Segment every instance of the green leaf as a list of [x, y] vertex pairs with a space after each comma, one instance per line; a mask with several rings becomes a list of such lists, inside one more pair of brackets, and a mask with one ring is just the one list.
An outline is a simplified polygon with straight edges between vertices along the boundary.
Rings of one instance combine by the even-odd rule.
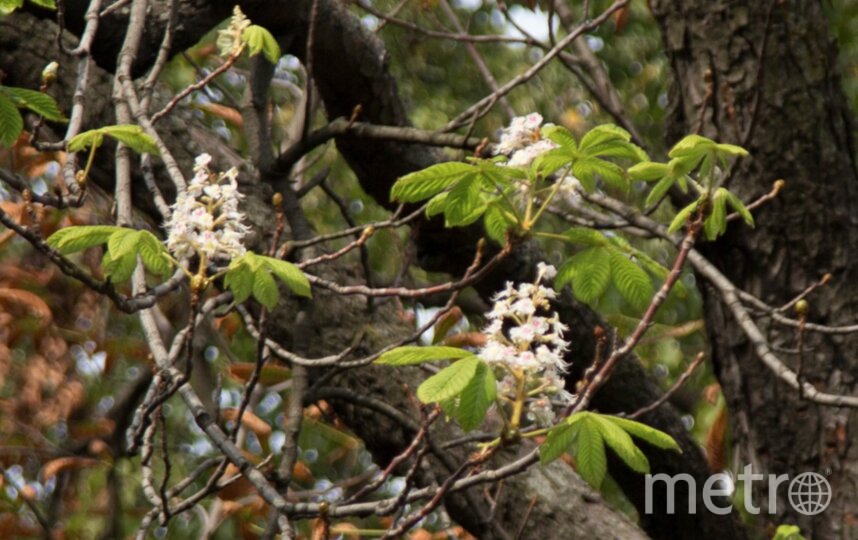
[[494, 205], [488, 207], [483, 218], [484, 227], [489, 237], [499, 244], [503, 245], [506, 238], [506, 232], [515, 225], [514, 221], [509, 219], [501, 207]]
[[426, 217], [432, 217], [443, 212], [446, 206], [447, 200], [448, 192], [442, 192], [432, 198], [427, 205], [426, 210]]
[[236, 303], [241, 303], [247, 300], [252, 293], [254, 284], [254, 273], [247, 264], [230, 264], [224, 279], [224, 286], [232, 292], [234, 299]]
[[497, 384], [493, 371], [484, 363], [480, 361], [474, 376], [462, 392], [459, 403], [454, 412], [454, 416], [462, 428], [466, 431], [470, 431], [481, 425], [488, 410], [495, 401]]
[[607, 463], [603, 439], [596, 421], [589, 415], [581, 419], [579, 428], [576, 457], [577, 470], [581, 477], [597, 490], [600, 488], [607, 471]]
[[583, 137], [579, 147], [580, 152], [590, 155], [595, 155], [586, 151], [612, 142], [629, 142], [631, 138], [630, 134], [624, 129], [612, 124], [603, 124], [593, 128]]
[[4, 16], [10, 14], [23, 5], [23, 0], [0, 0], [0, 16]]
[[262, 269], [258, 269], [253, 275], [254, 279], [252, 289], [253, 297], [261, 304], [270, 310], [277, 304], [280, 295], [276, 283], [270, 273]]
[[613, 281], [617, 289], [626, 301], [637, 309], [642, 310], [647, 307], [653, 296], [653, 288], [651, 279], [646, 272], [625, 254], [617, 250], [611, 250], [610, 255]]
[[555, 286], [558, 290], [571, 280], [574, 294], [581, 301], [587, 303], [593, 303], [603, 295], [610, 281], [611, 273], [610, 256], [607, 249], [595, 247], [581, 252], [573, 256], [561, 268], [555, 282]]
[[493, 160], [479, 160], [475, 162], [478, 168], [480, 177], [488, 184], [498, 188], [504, 188], [510, 186], [513, 180], [522, 180], [527, 178], [527, 172], [520, 168], [500, 165]]
[[556, 426], [550, 430], [546, 438], [539, 448], [540, 456], [540, 460], [543, 465], [547, 464], [555, 460], [568, 451], [577, 438], [579, 427], [576, 425], [570, 425], [564, 422]]
[[136, 125], [116, 125], [100, 128], [101, 132], [121, 142], [130, 148], [141, 154], [146, 153], [154, 155], [158, 155], [159, 151], [155, 142], [149, 135], [145, 134], [140, 126]]
[[567, 241], [573, 244], [586, 246], [590, 247], [607, 245], [608, 242], [603, 234], [597, 230], [584, 227], [572, 227], [562, 234], [567, 238]]
[[91, 147], [98, 148], [103, 142], [104, 135], [100, 130], [96, 129], [97, 130], [91, 130], [80, 133], [68, 141], [67, 146], [67, 150], [70, 152], [78, 152]]
[[730, 205], [743, 219], [747, 225], [754, 227], [755, 224], [753, 216], [743, 203], [737, 196], [730, 192], [725, 190], [728, 201]]
[[574, 164], [572, 170], [574, 175], [589, 192], [594, 190], [598, 179], [602, 179], [606, 183], [625, 192], [630, 187], [625, 177], [623, 168], [613, 163], [596, 158], [588, 158], [579, 161]]
[[255, 25], [251, 25], [242, 32], [242, 39], [248, 46], [250, 52], [250, 56], [254, 56], [262, 52], [268, 61], [273, 64], [277, 64], [281, 55], [281, 51], [278, 42], [270, 32], [261, 26]]
[[784, 524], [780, 524], [771, 540], [805, 540], [804, 536], [801, 534], [801, 530], [797, 525]]
[[602, 418], [614, 423], [631, 435], [648, 443], [658, 448], [674, 450], [680, 452], [682, 451], [675, 440], [669, 435], [661, 431], [639, 422], [632, 420], [615, 416], [603, 415]]
[[119, 259], [130, 254], [136, 254], [138, 244], [140, 240], [140, 232], [134, 229], [122, 228], [118, 228], [108, 239], [108, 249], [113, 259]]
[[636, 163], [648, 160], [648, 156], [644, 150], [633, 143], [627, 142], [609, 142], [588, 148], [585, 153], [589, 156], [594, 157], [623, 159]]
[[478, 170], [475, 166], [458, 162], [446, 162], [431, 166], [423, 170], [412, 173], [402, 177], [396, 181], [391, 190], [391, 200], [402, 202], [416, 202], [427, 199], [438, 194], [462, 180], [469, 177], [476, 177]]
[[47, 240], [47, 244], [62, 254], [70, 254], [98, 245], [106, 243], [109, 237], [122, 228], [116, 226], [100, 225], [94, 226], [79, 226], [67, 227], [60, 230], [51, 235]]
[[28, 109], [50, 121], [63, 122], [67, 121], [55, 100], [50, 96], [44, 93], [24, 88], [10, 87], [6, 87], [0, 86], [0, 91], [4, 92], [20, 107], [24, 107]]
[[667, 232], [672, 233], [681, 229], [696, 210], [700, 201], [697, 200], [680, 210], [674, 218], [669, 227]]
[[708, 240], [713, 240], [726, 231], [727, 221], [726, 205], [727, 201], [727, 190], [723, 188], [719, 188], [712, 196], [712, 208], [710, 213], [704, 223], [704, 231]]
[[650, 470], [650, 466], [647, 458], [640, 449], [636, 446], [627, 432], [601, 415], [597, 414], [593, 414], [589, 417], [598, 423], [600, 433], [604, 441], [630, 469], [641, 474], [647, 474]]
[[566, 168], [575, 163], [577, 157], [576, 153], [565, 147], [560, 147], [547, 151], [536, 158], [531, 166], [531, 171], [544, 177], [549, 176], [559, 170]]
[[650, 207], [660, 201], [674, 184], [677, 178], [669, 175], [662, 178], [651, 190], [645, 202], [645, 206]]
[[28, 0], [32, 3], [40, 7], [48, 9], [56, 10], [56, 4], [55, 0]]
[[446, 198], [446, 204], [444, 208], [445, 222], [447, 227], [469, 225], [478, 219], [486, 211], [486, 206], [481, 197], [480, 186], [481, 182], [477, 177], [463, 179], [449, 191]]
[[481, 361], [475, 356], [470, 356], [454, 362], [422, 383], [417, 390], [417, 398], [425, 403], [439, 402], [460, 394], [475, 375]]
[[724, 143], [716, 144], [715, 147], [718, 152], [725, 155], [743, 157], [749, 155], [748, 151], [741, 146]]
[[682, 157], [685, 158], [695, 156], [702, 158], [704, 154], [710, 150], [716, 144], [712, 140], [702, 136], [693, 134], [685, 137], [681, 140], [672, 148], [668, 154], [670, 158]]
[[546, 125], [541, 130], [542, 137], [549, 139], [559, 146], [565, 148], [573, 153], [577, 151], [578, 147], [575, 137], [569, 130], [561, 126], [553, 125]]
[[157, 275], [166, 275], [173, 269], [173, 262], [166, 256], [167, 252], [163, 243], [149, 231], [141, 231], [141, 234], [138, 252], [144, 264], [149, 271]]
[[133, 273], [137, 265], [137, 259], [136, 254], [132, 253], [116, 258], [113, 257], [110, 251], [106, 251], [102, 259], [102, 268], [113, 283], [120, 283], [128, 280]]
[[159, 152], [156, 143], [149, 135], [145, 134], [140, 126], [127, 124], [104, 127], [83, 132], [72, 138], [68, 143], [67, 148], [68, 152], [77, 152], [90, 147], [99, 147], [103, 142], [103, 138], [106, 134], [139, 153], [147, 153], [158, 156]]
[[23, 130], [23, 118], [15, 105], [9, 98], [0, 93], [0, 146], [4, 147], [11, 148], [20, 135]]
[[312, 296], [310, 283], [305, 274], [296, 265], [280, 259], [264, 256], [254, 255], [254, 257], [261, 259], [271, 272], [287, 285], [292, 292], [297, 295], [308, 298]]
[[460, 348], [441, 346], [401, 346], [384, 353], [374, 362], [378, 364], [391, 365], [410, 365], [436, 361], [462, 359], [475, 355], [473, 353]]
[[[666, 279], [669, 273], [667, 268], [644, 252], [639, 250], [634, 250], [634, 255], [642, 267], [651, 274], [662, 280]], [[672, 289], [670, 294], [677, 294], [681, 298], [687, 298], [688, 292], [682, 280], [678, 280]]]
[[633, 180], [646, 181], [652, 181], [664, 178], [664, 177], [669, 175], [670, 171], [668, 164], [649, 162], [642, 162], [633, 166], [628, 169], [628, 174]]

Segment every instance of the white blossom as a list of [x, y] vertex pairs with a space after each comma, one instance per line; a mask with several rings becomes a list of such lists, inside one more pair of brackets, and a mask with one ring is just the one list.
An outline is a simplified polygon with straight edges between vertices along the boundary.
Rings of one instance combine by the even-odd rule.
[[500, 141], [496, 146], [495, 153], [500, 154], [510, 155], [509, 166], [518, 167], [526, 167], [538, 156], [558, 146], [548, 139], [541, 138], [540, 127], [543, 121], [542, 116], [537, 113], [532, 113], [525, 116], [513, 118], [509, 126], [502, 131]]
[[493, 298], [494, 304], [487, 316], [489, 321], [483, 331], [488, 339], [478, 352], [479, 357], [489, 365], [504, 370], [506, 374], [498, 383], [498, 394], [513, 401], [522, 381], [528, 393], [529, 418], [541, 425], [548, 425], [553, 418], [550, 395], [561, 402], [569, 402], [571, 395], [564, 390], [562, 374], [568, 367], [563, 357], [570, 346], [563, 336], [568, 328], [560, 322], [558, 314], [551, 310], [550, 300], [556, 297], [556, 291], [542, 284], [556, 275], [555, 267], [541, 262], [537, 266], [537, 279], [532, 283], [522, 283], [517, 286], [510, 282]]
[[207, 261], [220, 260], [228, 260], [243, 255], [246, 251], [242, 241], [249, 230], [243, 222], [245, 216], [237, 209], [242, 196], [237, 189], [237, 170], [233, 168], [224, 173], [214, 173], [210, 171], [211, 156], [203, 153], [195, 159], [194, 174], [186, 190], [178, 194], [176, 201], [172, 207], [172, 214], [165, 224], [168, 235], [166, 243], [169, 251], [180, 261], [196, 256], [204, 257]]
[[242, 44], [242, 35], [245, 29], [251, 25], [251, 21], [246, 17], [238, 6], [234, 6], [233, 15], [227, 28], [219, 30], [216, 42], [220, 55], [224, 57], [230, 56], [238, 51]]

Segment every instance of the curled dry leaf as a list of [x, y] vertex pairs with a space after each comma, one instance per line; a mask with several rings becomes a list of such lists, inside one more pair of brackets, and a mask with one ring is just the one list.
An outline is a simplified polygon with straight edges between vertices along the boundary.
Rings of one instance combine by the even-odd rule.
[[49, 461], [42, 467], [40, 475], [44, 482], [66, 471], [91, 467], [99, 464], [99, 461], [91, 458], [86, 458], [74, 456], [67, 456]]
[[26, 290], [9, 288], [0, 288], [0, 304], [7, 306], [18, 306], [24, 308], [38, 318], [41, 329], [51, 323], [52, 319], [52, 313], [50, 308], [45, 301], [35, 294]]
[[[242, 425], [254, 433], [261, 438], [267, 438], [271, 435], [272, 429], [266, 422], [249, 410], [245, 410], [242, 415], [241, 420]], [[239, 411], [235, 408], [227, 408], [222, 411], [223, 418], [229, 421], [236, 421]]]

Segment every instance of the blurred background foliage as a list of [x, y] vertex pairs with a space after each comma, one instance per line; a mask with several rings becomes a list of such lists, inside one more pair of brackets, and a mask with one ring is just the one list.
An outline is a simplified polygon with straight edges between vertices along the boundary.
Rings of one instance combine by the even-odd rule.
[[[9, 231], [0, 231], [0, 442], [0, 538], [38, 537], [40, 532], [34, 508], [63, 524], [64, 538], [100, 538], [114, 525], [122, 538], [133, 534], [148, 505], [140, 490], [139, 458], [115, 458], [110, 445], [123, 438], [111, 413], [126, 388], [133, 386], [152, 367], [134, 318], [118, 313], [108, 302], [66, 278]], [[416, 127], [438, 129], [490, 91], [462, 42], [434, 38], [379, 18], [356, 5], [351, 9], [386, 42], [390, 64]], [[663, 141], [663, 121], [668, 103], [669, 74], [658, 30], [644, 1], [634, 1], [624, 12], [582, 39], [602, 64], [651, 157], [662, 158], [670, 141]], [[295, 476], [303, 498], [336, 500], [378, 472], [370, 455], [323, 403], [308, 409]], [[296, 167], [295, 181], [301, 186], [324, 173], [324, 189], [313, 189], [302, 202], [319, 233], [386, 218], [388, 213], [363, 193], [332, 143], [307, 155]], [[673, 294], [637, 352], [654, 377], [667, 389], [706, 345], [694, 276], [683, 276], [684, 294]], [[580, 135], [597, 124], [613, 121], [567, 68], [557, 61], [507, 97], [517, 115], [534, 111]], [[207, 393], [225, 415], [237, 405], [256, 347], [234, 314], [217, 320], [200, 347], [200, 362], [210, 374]], [[701, 368], [672, 400], [682, 412], [684, 425], [698, 437], [715, 469], [728, 468], [729, 456], [723, 400], [713, 376]], [[455, 0], [452, 7], [469, 33], [519, 36], [515, 24], [547, 42], [549, 16], [543, 3], [508, 2], [505, 12], [490, 0]], [[246, 151], [238, 105], [248, 68], [242, 62], [187, 101], [214, 133], [242, 153]], [[246, 450], [257, 462], [281, 451], [289, 370], [271, 368], [264, 377], [265, 390], [255, 397], [252, 412], [262, 423], [247, 426]], [[384, 231], [372, 237], [366, 251], [373, 284], [423, 285], [446, 278], [429, 275], [413, 266], [407, 230]], [[272, 115], [278, 149], [285, 150], [299, 135], [304, 106], [305, 73], [297, 59], [286, 55], [278, 64], [272, 87]], [[185, 409], [173, 402], [164, 406], [165, 421], [173, 427], [167, 443], [173, 451], [172, 478], [181, 478], [214, 452]], [[213, 538], [256, 538], [265, 527], [266, 511], [247, 486], [237, 483], [223, 490], [217, 500], [226, 519]], [[844, 87], [854, 107], [858, 107], [858, 4], [850, 0], [830, 1], [832, 34], [840, 41]], [[24, 204], [0, 186], [3, 209], [27, 224], [37, 217], [44, 236], [67, 224], [108, 222], [111, 204], [105, 196], [96, 197], [82, 210], [45, 213]], [[219, 65], [213, 31], [195, 47], [172, 59], [163, 80], [175, 93]], [[521, 44], [480, 43], [475, 46], [500, 85], [526, 69], [544, 54], [543, 48]], [[36, 155], [23, 139], [14, 149], [0, 151], [0, 163], [30, 178], [35, 192], [51, 190], [63, 155]], [[433, 31], [453, 31], [437, 0], [366, 0], [373, 9]], [[621, 333], [631, 330], [639, 315], [616, 294], [608, 294], [595, 305]], [[205, 526], [199, 514], [190, 511], [152, 534], [159, 539], [198, 536]], [[465, 537], [442, 513], [434, 513], [411, 536], [416, 539]], [[471, 127], [476, 136], [494, 138], [510, 118], [498, 107]], [[349, 538], [372, 534], [386, 524], [376, 518], [335, 524], [334, 532]], [[637, 247], [668, 266], [673, 253], [664, 243], [634, 241]], [[472, 304], [454, 331], [479, 330], [484, 320]], [[572, 253], [566, 245], [547, 243], [544, 248], [555, 265]], [[402, 317], [419, 322], [430, 306], [403, 304]], [[98, 277], [100, 254], [90, 249], [78, 261]], [[393, 477], [377, 494], [386, 497], [402, 489], [402, 479]], [[634, 513], [611, 483], [606, 493], [615, 504]], [[163, 305], [165, 318], [181, 317], [183, 305]], [[314, 110], [311, 121], [317, 127], [325, 123], [324, 110]], [[109, 484], [119, 488], [119, 513], [111, 514], [115, 499]], [[301, 534], [310, 538], [314, 523], [302, 523]], [[594, 0], [590, 8], [596, 13], [610, 2]], [[578, 17], [582, 2], [568, 3]], [[163, 474], [163, 464], [156, 459], [155, 474]], [[70, 452], [88, 456], [68, 460]], [[556, 38], [565, 34], [555, 23]], [[642, 187], [633, 186], [632, 198]]]

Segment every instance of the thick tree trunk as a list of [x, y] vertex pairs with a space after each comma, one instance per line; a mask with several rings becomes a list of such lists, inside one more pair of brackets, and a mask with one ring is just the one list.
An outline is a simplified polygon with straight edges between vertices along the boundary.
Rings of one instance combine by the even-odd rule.
[[[816, 1], [652, 0], [651, 7], [660, 24], [675, 78], [669, 129], [671, 143], [702, 126], [702, 135], [747, 147], [752, 156], [740, 162], [729, 186], [748, 201], [770, 190], [774, 180], [784, 178], [787, 186], [778, 198], [757, 211], [757, 228], [753, 231], [736, 222], [724, 238], [701, 249], [738, 286], [776, 307], [785, 304], [826, 273], [832, 273], [832, 282], [810, 295], [809, 321], [840, 325], [855, 320], [858, 297], [858, 233], [856, 229], [858, 176], [854, 166], [849, 111], [837, 73], [835, 48], [821, 3]], [[790, 474], [790, 478], [805, 470], [825, 474], [833, 486], [834, 501], [824, 513], [812, 518], [799, 514], [788, 504], [786, 483], [778, 491], [777, 515], [762, 514], [758, 522], [771, 528], [778, 523], [798, 523], [808, 538], [856, 538], [855, 511], [858, 506], [858, 491], [854, 486], [858, 455], [852, 443], [856, 416], [852, 411], [813, 405], [776, 378], [760, 361], [714, 292], [705, 290], [707, 326], [712, 345], [714, 362], [731, 414], [731, 426], [739, 464], [749, 463], [764, 473]], [[832, 393], [855, 394], [858, 339], [850, 336], [806, 335], [803, 355], [797, 355], [797, 331], [761, 320], [780, 357], [809, 382]], [[764, 505], [772, 495], [759, 488], [756, 503]]]

